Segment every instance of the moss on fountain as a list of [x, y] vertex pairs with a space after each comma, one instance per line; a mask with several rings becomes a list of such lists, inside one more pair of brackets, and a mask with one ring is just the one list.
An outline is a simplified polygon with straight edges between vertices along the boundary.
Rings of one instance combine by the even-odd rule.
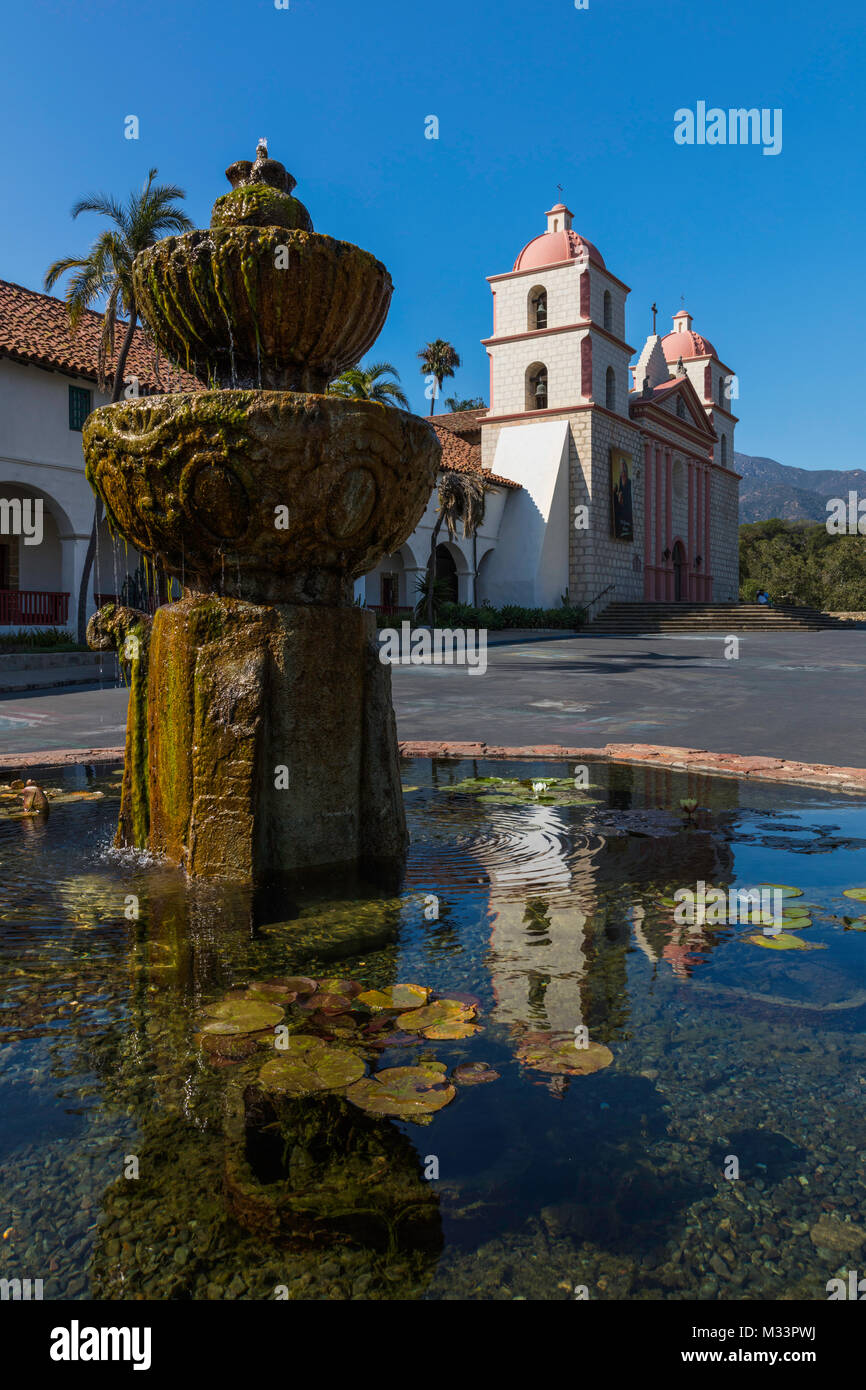
[[135, 257], [134, 278], [139, 307], [162, 350], [173, 360], [188, 362], [191, 356], [221, 385], [319, 391], [370, 348], [384, 325], [393, 288], [389, 273], [373, 255], [351, 244], [310, 231], [273, 226], [228, 225], [166, 238]]
[[279, 227], [289, 230], [313, 231], [313, 225], [308, 211], [302, 202], [290, 195], [263, 184], [240, 186], [219, 197], [212, 206], [211, 227], [235, 226], [240, 224], [265, 227]]
[[[261, 143], [254, 163], [239, 161], [226, 171], [233, 190], [216, 204], [212, 228], [166, 239], [136, 256], [133, 271], [138, 306], [156, 342], [169, 357], [232, 389], [171, 394], [128, 401], [93, 411], [83, 430], [88, 480], [103, 499], [111, 529], [183, 586], [185, 598], [156, 612], [148, 660], [132, 669], [120, 843], [146, 846], [196, 874], [254, 881], [268, 875], [343, 864], [396, 868], [407, 844], [389, 673], [379, 660], [372, 617], [352, 607], [352, 581], [401, 547], [421, 519], [437, 476], [442, 450], [428, 423], [395, 408], [321, 394], [330, 380], [360, 359], [382, 329], [393, 287], [386, 268], [366, 250], [313, 232], [305, 208], [291, 196], [295, 180]], [[273, 777], [291, 764], [291, 795]]]

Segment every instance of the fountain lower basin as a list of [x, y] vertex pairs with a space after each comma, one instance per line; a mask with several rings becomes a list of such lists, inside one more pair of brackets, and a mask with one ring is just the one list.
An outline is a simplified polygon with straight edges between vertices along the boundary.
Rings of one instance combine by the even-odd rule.
[[188, 588], [261, 602], [340, 602], [354, 578], [372, 569], [384, 555], [396, 552], [420, 521], [435, 480], [441, 450], [432, 429], [420, 418], [371, 402], [270, 391], [218, 391], [150, 397], [101, 408], [91, 414], [83, 430], [88, 480], [100, 494], [113, 527]]

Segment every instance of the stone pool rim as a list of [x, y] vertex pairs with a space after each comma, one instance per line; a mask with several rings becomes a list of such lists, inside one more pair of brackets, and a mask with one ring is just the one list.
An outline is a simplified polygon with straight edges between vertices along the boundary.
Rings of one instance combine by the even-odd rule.
[[[604, 760], [616, 763], [650, 765], [678, 772], [698, 772], [753, 781], [807, 785], [834, 791], [866, 793], [866, 769], [796, 761], [764, 756], [717, 753], [699, 749], [639, 743], [609, 743], [602, 746], [533, 745], [521, 746], [503, 746], [484, 743], [441, 740], [400, 740], [397, 745], [402, 759], [420, 758], [531, 761]], [[124, 762], [124, 748], [42, 750], [29, 753], [0, 753], [0, 771], [27, 771], [97, 763]]]

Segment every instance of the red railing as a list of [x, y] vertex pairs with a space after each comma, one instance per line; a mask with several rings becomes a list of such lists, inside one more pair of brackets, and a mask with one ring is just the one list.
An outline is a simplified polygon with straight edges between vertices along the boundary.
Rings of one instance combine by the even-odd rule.
[[65, 626], [68, 618], [69, 593], [22, 590], [0, 590], [0, 625], [19, 626]]

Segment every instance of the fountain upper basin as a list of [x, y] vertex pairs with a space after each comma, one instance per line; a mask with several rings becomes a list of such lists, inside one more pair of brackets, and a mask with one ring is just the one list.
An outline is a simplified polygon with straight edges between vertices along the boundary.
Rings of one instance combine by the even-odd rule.
[[388, 269], [371, 254], [347, 242], [302, 229], [241, 225], [213, 227], [163, 239], [136, 256], [133, 275], [137, 302], [161, 349], [172, 360], [226, 388], [253, 387], [322, 392], [330, 381], [358, 361], [378, 337], [387, 315], [393, 288]]

